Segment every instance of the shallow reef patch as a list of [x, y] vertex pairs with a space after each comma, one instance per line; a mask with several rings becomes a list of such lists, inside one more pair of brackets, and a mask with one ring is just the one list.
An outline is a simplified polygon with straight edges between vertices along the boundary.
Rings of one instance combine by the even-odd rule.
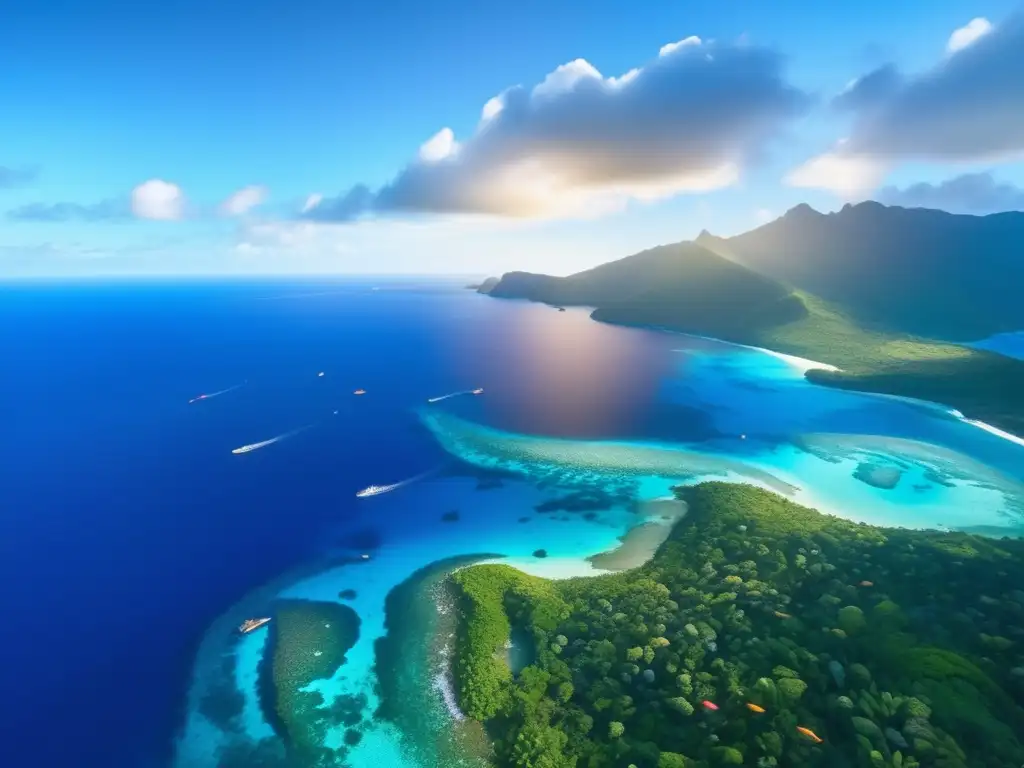
[[269, 635], [269, 652], [264, 656], [270, 663], [262, 665], [260, 687], [262, 708], [273, 726], [289, 747], [304, 751], [320, 748], [328, 727], [333, 724], [326, 721], [321, 694], [302, 690], [314, 681], [331, 678], [345, 662], [345, 655], [358, 639], [360, 620], [354, 609], [342, 604], [302, 600], [282, 600], [275, 604]]

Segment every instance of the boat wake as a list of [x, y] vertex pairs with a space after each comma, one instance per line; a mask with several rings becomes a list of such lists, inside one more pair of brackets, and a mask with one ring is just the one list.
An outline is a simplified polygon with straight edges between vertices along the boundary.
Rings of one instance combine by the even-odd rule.
[[436, 472], [437, 467], [401, 481], [387, 485], [380, 486], [372, 485], [356, 493], [357, 497], [361, 498], [378, 495], [390, 492], [423, 479]]
[[315, 424], [310, 424], [297, 428], [269, 439], [239, 447], [232, 450], [232, 454], [241, 454], [251, 452], [273, 444], [298, 434], [315, 426]]
[[438, 397], [428, 398], [427, 402], [432, 403], [439, 402], [451, 398], [464, 395], [478, 395], [483, 393], [483, 387], [471, 390], [464, 390], [446, 394]]
[[191, 404], [216, 397], [238, 389], [245, 385], [248, 382], [242, 382], [242, 383], [211, 393], [205, 394], [201, 394], [189, 400], [189, 404]]

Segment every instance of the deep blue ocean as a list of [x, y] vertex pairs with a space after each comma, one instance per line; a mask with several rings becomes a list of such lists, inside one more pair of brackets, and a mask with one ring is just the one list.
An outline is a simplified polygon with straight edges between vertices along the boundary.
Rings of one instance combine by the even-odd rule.
[[[309, 281], [10, 284], [0, 287], [0, 408], [3, 439], [0, 443], [0, 560], [4, 661], [0, 669], [5, 737], [0, 740], [0, 766], [144, 766], [166, 754], [180, 714], [195, 646], [208, 623], [245, 592], [352, 534], [373, 538], [388, 534], [379, 521], [361, 518], [353, 492], [371, 483], [409, 476], [436, 465], [443, 455], [408, 410], [426, 397], [478, 386], [496, 393], [482, 404], [488, 422], [506, 428], [586, 437], [704, 429], [698, 414], [657, 404], [653, 394], [666, 363], [664, 338], [638, 336], [626, 344], [593, 323], [567, 325], [564, 335], [550, 334], [549, 308], [464, 299], [462, 284], [433, 281], [335, 282]], [[229, 450], [309, 424], [317, 426], [270, 449], [236, 457]], [[245, 382], [245, 387], [191, 406], [188, 399]]]
[[[2, 723], [0, 767], [166, 766], [182, 719], [197, 646], [212, 623], [240, 598], [283, 573], [341, 548], [386, 549], [389, 543], [449, 535], [436, 510], [418, 509], [415, 494], [387, 496], [381, 507], [359, 503], [354, 492], [368, 485], [394, 482], [453, 461], [413, 413], [429, 397], [481, 387], [486, 395], [446, 400], [445, 409], [500, 431], [586, 440], [702, 443], [737, 455], [776, 456], [788, 433], [868, 432], [936, 443], [1008, 472], [1023, 467], [1021, 447], [934, 410], [814, 387], [765, 354], [745, 352], [708, 358], [697, 353], [714, 344], [690, 340], [687, 355], [677, 354], [681, 337], [595, 323], [582, 311], [559, 312], [542, 305], [494, 300], [465, 290], [460, 280], [361, 280], [24, 283], [0, 286], [0, 577]], [[838, 503], [871, 506], [885, 493], [848, 479], [837, 465], [802, 454], [771, 460], [803, 477], [846, 478], [852, 490], [837, 492]], [[291, 438], [240, 457], [230, 450], [308, 426]], [[222, 395], [190, 405], [191, 398], [241, 385]]]

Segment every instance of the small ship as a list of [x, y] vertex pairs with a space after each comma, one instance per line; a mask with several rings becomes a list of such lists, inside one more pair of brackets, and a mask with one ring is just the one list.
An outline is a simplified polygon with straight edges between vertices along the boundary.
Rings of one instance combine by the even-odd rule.
[[394, 485], [386, 486], [381, 486], [371, 485], [366, 488], [357, 492], [356, 496], [360, 498], [367, 497], [384, 493], [394, 488]]
[[259, 618], [253, 618], [245, 620], [238, 628], [239, 632], [242, 634], [247, 634], [264, 625], [271, 621], [271, 617], [263, 617]]

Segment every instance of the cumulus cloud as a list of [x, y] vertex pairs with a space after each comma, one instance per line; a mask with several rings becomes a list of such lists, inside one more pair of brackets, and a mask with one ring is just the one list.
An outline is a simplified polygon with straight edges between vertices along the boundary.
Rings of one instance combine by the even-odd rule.
[[583, 58], [559, 66], [534, 88], [514, 87], [486, 102], [476, 131], [460, 143], [449, 128], [442, 129], [422, 146], [418, 156], [391, 183], [373, 193], [361, 186], [307, 208], [302, 217], [323, 221], [345, 221], [373, 212], [473, 213], [515, 217], [575, 215], [618, 207], [630, 199], [653, 199], [688, 191], [699, 191], [730, 185], [789, 120], [805, 111], [810, 97], [787, 84], [782, 74], [783, 60], [776, 52], [748, 44], [707, 43], [692, 37], [663, 47], [657, 58], [618, 77], [606, 77]]
[[151, 179], [135, 187], [131, 193], [131, 209], [134, 215], [139, 218], [155, 220], [176, 220], [183, 217], [185, 198], [180, 188], [175, 184], [158, 179]]
[[[1002, 162], [1024, 156], [1024, 89], [1020, 85], [1024, 68], [1024, 13], [1018, 13], [997, 26], [973, 21], [950, 37], [951, 53], [926, 72], [910, 77], [902, 75], [890, 64], [860, 78], [835, 100], [835, 106], [853, 111], [854, 123], [848, 140], [790, 174], [791, 183], [815, 179], [815, 185], [842, 191], [855, 176], [867, 184], [874, 178], [867, 168], [887, 169], [903, 161], [967, 163]], [[815, 168], [840, 167], [837, 184], [830, 184], [826, 174], [815, 172]]]
[[875, 188], [884, 177], [887, 169], [886, 164], [871, 154], [850, 152], [845, 150], [846, 141], [842, 141], [837, 144], [838, 150], [820, 155], [811, 159], [788, 174], [784, 180], [791, 186], [806, 188], [825, 188], [847, 196], [855, 196], [867, 190]]
[[35, 168], [23, 167], [18, 168], [0, 165], [0, 189], [15, 188], [30, 183], [37, 175], [37, 171]]
[[892, 186], [883, 188], [878, 195], [880, 201], [893, 205], [940, 209], [958, 213], [983, 214], [1013, 210], [1024, 210], [1024, 189], [1008, 183], [999, 183], [987, 172], [960, 175], [937, 184], [919, 183], [900, 189]]
[[223, 201], [220, 208], [221, 215], [232, 216], [244, 215], [252, 209], [262, 204], [266, 200], [268, 193], [265, 187], [255, 185], [245, 187], [235, 192]]
[[52, 204], [42, 203], [33, 203], [24, 205], [7, 212], [7, 218], [12, 221], [57, 223], [55, 222], [80, 221], [95, 222], [130, 218], [131, 214], [130, 208], [125, 200], [110, 199], [92, 204], [81, 204], [70, 202], [60, 202]]
[[947, 53], [955, 53], [969, 46], [986, 34], [992, 31], [993, 25], [985, 17], [978, 17], [971, 20], [968, 24], [963, 27], [959, 28], [952, 33], [947, 43]]

